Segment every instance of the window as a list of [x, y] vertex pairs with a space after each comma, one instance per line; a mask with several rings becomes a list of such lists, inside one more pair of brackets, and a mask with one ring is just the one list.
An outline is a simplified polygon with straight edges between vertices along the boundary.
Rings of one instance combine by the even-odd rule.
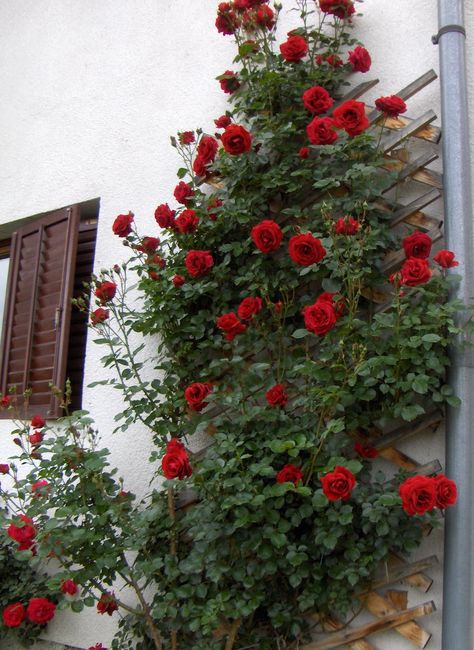
[[8, 251], [0, 247], [0, 265], [9, 266], [6, 288], [0, 350], [0, 392], [7, 394], [14, 386], [19, 400], [23, 401], [22, 395], [25, 390], [31, 390], [26, 416], [37, 414], [50, 418], [61, 416], [59, 401], [52, 395], [50, 389], [51, 383], [63, 389], [67, 377], [71, 379], [73, 391], [73, 408], [80, 408], [82, 389], [82, 376], [87, 330], [87, 315], [71, 308], [71, 299], [82, 293], [84, 281], [88, 281], [92, 272], [97, 224], [98, 200], [64, 208], [21, 222], [12, 234]]

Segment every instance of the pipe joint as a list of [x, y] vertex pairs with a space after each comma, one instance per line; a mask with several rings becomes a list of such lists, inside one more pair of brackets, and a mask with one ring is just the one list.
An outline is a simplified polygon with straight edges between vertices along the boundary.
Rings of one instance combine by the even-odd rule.
[[431, 38], [433, 45], [437, 45], [441, 36], [446, 33], [453, 32], [457, 32], [462, 34], [466, 39], [466, 32], [465, 28], [461, 25], [457, 24], [449, 24], [444, 26], [439, 30], [437, 34], [432, 36]]

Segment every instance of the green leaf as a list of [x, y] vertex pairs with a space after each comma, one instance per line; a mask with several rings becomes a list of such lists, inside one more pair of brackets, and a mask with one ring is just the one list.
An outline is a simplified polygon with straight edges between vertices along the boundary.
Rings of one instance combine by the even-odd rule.
[[309, 335], [311, 333], [306, 329], [298, 329], [294, 331], [291, 336], [296, 339], [300, 339], [305, 337]]

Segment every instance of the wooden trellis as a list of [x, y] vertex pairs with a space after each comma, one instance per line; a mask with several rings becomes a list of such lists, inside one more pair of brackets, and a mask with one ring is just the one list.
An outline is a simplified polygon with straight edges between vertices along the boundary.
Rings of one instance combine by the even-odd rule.
[[[431, 125], [437, 116], [431, 109], [416, 119], [402, 117], [385, 119], [381, 145], [385, 153], [387, 171], [398, 170], [398, 176], [380, 198], [379, 207], [392, 213], [391, 224], [393, 228], [406, 226], [408, 230], [418, 229], [429, 234], [434, 243], [443, 238], [441, 218], [427, 214], [424, 209], [442, 197], [442, 174], [426, 167], [438, 158], [438, 145], [441, 135], [440, 128]], [[316, 613], [312, 618], [323, 631], [312, 643], [300, 646], [300, 650], [327, 650], [346, 647], [352, 650], [378, 650], [367, 638], [376, 633], [393, 629], [417, 648], [426, 648], [432, 635], [414, 620], [436, 611], [435, 602], [427, 601], [409, 607], [407, 592], [392, 587], [401, 583], [427, 593], [433, 581], [425, 572], [438, 562], [435, 556], [409, 563], [393, 555], [372, 582], [369, 591], [361, 597], [365, 612], [376, 618], [362, 625], [346, 625], [334, 618], [320, 619]], [[407, 438], [438, 427], [443, 420], [443, 413], [436, 408], [410, 423], [384, 432], [374, 426], [364, 431], [353, 431], [354, 438], [375, 447], [381, 457], [400, 468], [426, 475], [437, 473], [442, 469], [438, 460], [421, 463], [399, 450], [396, 445]], [[430, 71], [395, 94], [407, 100], [437, 78], [434, 71]], [[388, 253], [382, 265], [383, 272], [388, 274], [400, 268], [405, 259], [404, 250]], [[377, 310], [383, 310], [390, 300], [390, 293], [366, 289], [363, 293], [364, 297], [375, 303]], [[342, 98], [340, 102], [361, 97], [377, 84], [378, 79], [359, 84]], [[401, 183], [413, 193], [408, 204], [402, 204], [386, 195]], [[189, 489], [177, 495], [177, 508], [186, 508], [196, 502], [196, 495]], [[324, 198], [324, 193], [316, 193], [307, 197], [304, 204], [308, 206]], [[368, 118], [373, 125], [382, 115], [376, 110], [369, 107]], [[416, 154], [409, 155], [407, 145], [415, 142]], [[221, 409], [215, 407], [209, 411], [210, 415], [218, 414]], [[278, 212], [280, 207], [277, 200], [271, 210]], [[213, 427], [212, 422], [208, 425], [207, 431], [212, 437]], [[195, 458], [203, 457], [207, 449], [203, 449]], [[217, 181], [210, 184], [219, 187], [221, 183]]]

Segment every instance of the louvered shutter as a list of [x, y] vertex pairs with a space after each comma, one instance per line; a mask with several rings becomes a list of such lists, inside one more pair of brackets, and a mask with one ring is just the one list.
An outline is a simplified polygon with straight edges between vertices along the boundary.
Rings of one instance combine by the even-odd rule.
[[26, 416], [40, 414], [47, 418], [60, 416], [59, 401], [52, 396], [49, 385], [53, 384], [64, 389], [74, 271], [80, 215], [78, 205], [49, 213], [18, 230], [12, 238], [11, 259], [2, 337], [0, 387], [1, 393], [6, 394], [12, 386], [16, 387], [18, 406], [22, 408], [24, 390], [31, 390]]

